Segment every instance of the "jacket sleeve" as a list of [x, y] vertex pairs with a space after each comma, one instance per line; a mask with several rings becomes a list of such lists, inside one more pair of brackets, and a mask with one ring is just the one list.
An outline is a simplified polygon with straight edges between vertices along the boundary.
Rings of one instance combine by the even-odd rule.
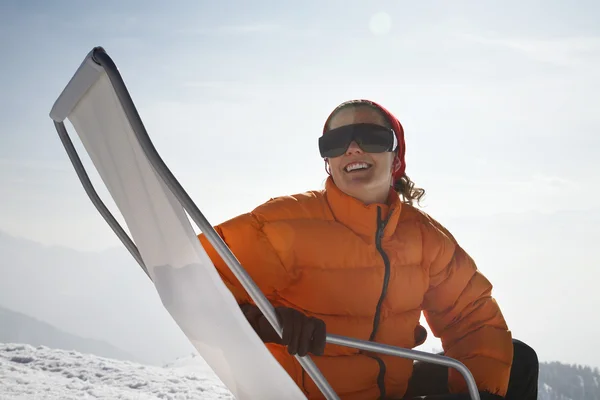
[[[471, 371], [479, 390], [505, 396], [507, 390], [513, 355], [512, 337], [498, 304], [492, 296], [492, 285], [478, 269], [474, 261], [459, 245], [449, 232], [437, 222], [430, 219], [424, 228], [423, 237], [424, 260], [429, 269], [430, 284], [423, 303], [424, 314], [434, 335], [440, 339], [446, 356], [459, 360]], [[468, 391], [464, 377], [455, 369], [450, 367], [448, 381], [450, 393], [464, 393]]]
[[[290, 277], [280, 259], [263, 230], [263, 222], [253, 213], [245, 213], [214, 227], [216, 231], [228, 246], [236, 258], [268, 299], [276, 303], [277, 293], [288, 285]], [[200, 233], [198, 237], [204, 249], [215, 266], [220, 276], [239, 304], [254, 303], [242, 285], [215, 249], [210, 243], [204, 233]]]

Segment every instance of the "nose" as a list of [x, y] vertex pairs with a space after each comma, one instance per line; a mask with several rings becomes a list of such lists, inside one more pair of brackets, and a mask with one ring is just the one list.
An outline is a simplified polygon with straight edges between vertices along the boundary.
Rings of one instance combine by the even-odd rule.
[[350, 155], [351, 154], [361, 153], [363, 152], [362, 150], [354, 140], [353, 140], [348, 147], [347, 151], [346, 149], [346, 154]]

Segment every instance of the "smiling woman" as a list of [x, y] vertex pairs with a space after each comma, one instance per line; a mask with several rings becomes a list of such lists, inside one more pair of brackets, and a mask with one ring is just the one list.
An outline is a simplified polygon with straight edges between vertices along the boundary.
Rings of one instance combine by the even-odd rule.
[[207, 239], [200, 234], [201, 242], [252, 326], [274, 356], [310, 399], [324, 398], [317, 387], [292, 355], [309, 355], [341, 399], [400, 399], [426, 395], [463, 394], [451, 399], [468, 399], [466, 383], [457, 369], [431, 369], [407, 359], [371, 353], [330, 344], [325, 338], [328, 333], [406, 348], [416, 348], [426, 340], [427, 331], [420, 323], [420, 316], [424, 314], [433, 333], [440, 338], [446, 355], [460, 361], [471, 371], [483, 399], [509, 399], [532, 400], [537, 398], [537, 358], [534, 351], [524, 343], [514, 340], [496, 301], [492, 296], [492, 285], [477, 267], [474, 261], [442, 225], [425, 213], [411, 205], [424, 194], [406, 175], [404, 132], [399, 121], [382, 106], [368, 100], [348, 101], [335, 108], [326, 121], [318, 142], [329, 175], [324, 189], [274, 198], [251, 211], [218, 225], [215, 229], [274, 307], [283, 328], [282, 339], [274, 330]]
[[[356, 196], [367, 204], [374, 202], [381, 202], [386, 201], [390, 184], [400, 194], [405, 202], [411, 205], [415, 199], [418, 203], [426, 192], [422, 188], [415, 188], [415, 185], [405, 173], [406, 166], [405, 157], [405, 145], [403, 128], [398, 120], [386, 109], [380, 105], [368, 100], [351, 100], [341, 104], [333, 110], [325, 123], [324, 134], [320, 140], [320, 145], [327, 145], [328, 136], [340, 137], [337, 144], [334, 139], [329, 139], [330, 146], [339, 145], [342, 151], [331, 155], [324, 153], [321, 148], [321, 154], [328, 164], [328, 171], [337, 185], [342, 187], [349, 193]], [[371, 161], [363, 174], [348, 174], [347, 163], [357, 160], [365, 162]], [[369, 146], [368, 140], [378, 140], [381, 136], [380, 142], [385, 145], [378, 147]], [[352, 131], [361, 131], [356, 133], [352, 142]], [[361, 182], [360, 186], [352, 185], [353, 182]], [[372, 185], [365, 185], [366, 181], [370, 181]]]

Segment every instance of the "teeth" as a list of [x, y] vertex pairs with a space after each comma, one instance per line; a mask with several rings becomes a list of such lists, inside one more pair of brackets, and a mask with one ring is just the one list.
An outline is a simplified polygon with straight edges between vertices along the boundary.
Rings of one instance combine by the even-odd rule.
[[346, 172], [350, 172], [354, 170], [362, 169], [366, 169], [370, 166], [366, 163], [354, 163], [347, 165], [345, 168]]

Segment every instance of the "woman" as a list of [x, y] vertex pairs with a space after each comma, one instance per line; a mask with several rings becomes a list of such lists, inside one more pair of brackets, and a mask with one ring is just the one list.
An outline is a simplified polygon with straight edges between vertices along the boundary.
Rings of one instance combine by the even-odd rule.
[[[537, 359], [529, 347], [513, 340], [497, 303], [491, 295], [492, 286], [449, 232], [435, 220], [412, 205], [424, 195], [406, 175], [404, 132], [400, 122], [382, 106], [365, 99], [342, 103], [329, 115], [318, 143], [328, 174], [325, 189], [272, 199], [249, 212], [216, 226], [216, 230], [276, 309], [283, 326], [283, 339], [279, 338], [224, 262], [202, 234], [200, 240], [251, 324], [274, 356], [310, 398], [322, 398], [321, 393], [293, 356], [309, 354], [341, 399], [400, 399], [406, 396], [446, 393], [467, 393], [466, 383], [457, 370], [423, 368], [411, 360], [371, 353], [325, 343], [325, 332], [412, 349], [426, 341], [426, 330], [418, 323], [422, 311], [435, 336], [441, 338], [446, 355], [462, 362], [471, 370], [481, 392], [494, 398], [518, 398], [522, 400], [537, 398]], [[526, 358], [520, 367], [533, 379], [511, 378], [514, 348], [514, 361]]]

